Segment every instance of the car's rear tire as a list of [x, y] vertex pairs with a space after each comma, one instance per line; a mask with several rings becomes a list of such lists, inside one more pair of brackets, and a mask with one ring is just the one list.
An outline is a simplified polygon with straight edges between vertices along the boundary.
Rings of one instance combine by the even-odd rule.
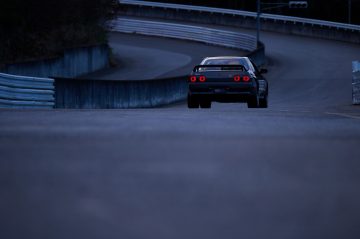
[[259, 107], [262, 108], [268, 108], [268, 97], [267, 96], [264, 98], [259, 100]]
[[259, 106], [259, 97], [257, 96], [253, 97], [251, 97], [247, 102], [248, 109], [249, 108], [258, 108]]
[[195, 98], [190, 95], [189, 94], [187, 100], [188, 108], [199, 108], [199, 103]]
[[204, 102], [200, 102], [200, 107], [203, 108], [211, 108], [211, 103], [213, 102], [209, 101], [202, 101]]

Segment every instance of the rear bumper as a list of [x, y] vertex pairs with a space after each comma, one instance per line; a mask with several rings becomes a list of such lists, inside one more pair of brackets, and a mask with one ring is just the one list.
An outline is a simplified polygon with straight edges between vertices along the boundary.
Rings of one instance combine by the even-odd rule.
[[252, 85], [246, 84], [237, 83], [235, 84], [228, 84], [224, 85], [214, 84], [189, 84], [189, 93], [190, 97], [199, 98], [206, 100], [221, 102], [247, 102], [249, 99], [257, 96], [258, 92], [257, 88]]

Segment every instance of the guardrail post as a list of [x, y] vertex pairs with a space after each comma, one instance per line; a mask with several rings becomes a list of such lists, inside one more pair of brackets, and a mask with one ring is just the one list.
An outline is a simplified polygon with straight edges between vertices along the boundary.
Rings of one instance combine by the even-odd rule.
[[351, 23], [352, 15], [351, 17], [352, 13], [352, 0], [348, 0], [348, 23], [351, 24]]
[[360, 63], [359, 61], [355, 61], [352, 63], [353, 73], [353, 79], [352, 83], [353, 93], [353, 104], [356, 105], [360, 105]]
[[259, 47], [260, 39], [260, 23], [261, 7], [261, 0], [257, 0], [257, 48]]

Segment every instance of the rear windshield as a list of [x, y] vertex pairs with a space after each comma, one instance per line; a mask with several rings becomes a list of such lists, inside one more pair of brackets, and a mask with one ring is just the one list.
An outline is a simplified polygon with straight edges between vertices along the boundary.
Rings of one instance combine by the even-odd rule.
[[[228, 59], [223, 58], [219, 58], [217, 59], [208, 59], [203, 62], [202, 61], [202, 65], [241, 65], [245, 67], [245, 69], [249, 69], [249, 68], [245, 59], [241, 58], [226, 58]], [[220, 68], [218, 69], [214, 68], [210, 69], [211, 68], [205, 70], [221, 70]], [[206, 69], [201, 69], [204, 70]]]

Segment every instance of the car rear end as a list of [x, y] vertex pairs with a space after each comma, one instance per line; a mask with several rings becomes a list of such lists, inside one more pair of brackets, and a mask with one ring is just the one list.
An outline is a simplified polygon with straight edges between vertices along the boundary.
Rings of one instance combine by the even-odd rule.
[[189, 99], [197, 103], [198, 101], [201, 107], [201, 102], [220, 102], [224, 103], [231, 102], [248, 102], [258, 98], [258, 91], [259, 87], [256, 79], [249, 74], [243, 67], [225, 65], [227, 66], [196, 66], [189, 78]]

